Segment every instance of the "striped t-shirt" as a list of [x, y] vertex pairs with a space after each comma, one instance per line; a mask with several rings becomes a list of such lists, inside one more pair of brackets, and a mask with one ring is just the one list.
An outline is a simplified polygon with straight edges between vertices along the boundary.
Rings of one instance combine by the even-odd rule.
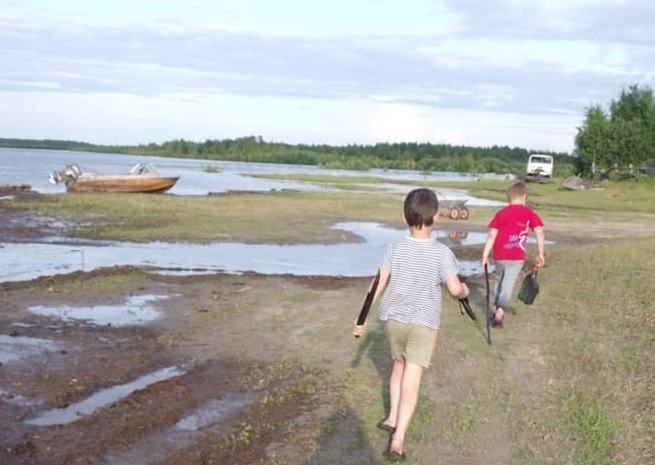
[[393, 320], [425, 326], [434, 329], [439, 329], [442, 304], [442, 286], [450, 278], [458, 273], [459, 264], [453, 252], [446, 246], [433, 239], [424, 240], [406, 237], [388, 247], [379, 267], [390, 271], [390, 278], [378, 308], [378, 316], [381, 321]]

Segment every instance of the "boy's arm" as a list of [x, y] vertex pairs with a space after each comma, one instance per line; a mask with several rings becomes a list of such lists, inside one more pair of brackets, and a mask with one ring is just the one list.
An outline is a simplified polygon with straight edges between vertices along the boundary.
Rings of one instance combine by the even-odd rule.
[[457, 299], [463, 299], [469, 296], [469, 290], [467, 285], [461, 281], [456, 274], [446, 280], [446, 286], [451, 296]]
[[[375, 304], [378, 301], [379, 297], [386, 287], [389, 280], [390, 275], [390, 271], [381, 267], [379, 270], [379, 279], [378, 284], [373, 300], [371, 304], [371, 309]], [[353, 331], [353, 335], [356, 337], [363, 335], [366, 329], [366, 321], [361, 325], [357, 325], [357, 320], [355, 320], [354, 325]], [[373, 280], [368, 288], [369, 292], [373, 285]]]
[[379, 268], [380, 277], [377, 289], [374, 297], [373, 304], [378, 301], [379, 297], [387, 286], [390, 276], [390, 270], [382, 268]]
[[498, 233], [498, 229], [494, 228], [490, 228], [488, 233], [483, 252], [482, 259], [482, 266], [489, 266], [489, 256]]
[[544, 255], [545, 247], [545, 235], [542, 225], [534, 228], [535, 233], [537, 241], [537, 250], [538, 250], [535, 264], [538, 267], [544, 266], [545, 262], [545, 253]]

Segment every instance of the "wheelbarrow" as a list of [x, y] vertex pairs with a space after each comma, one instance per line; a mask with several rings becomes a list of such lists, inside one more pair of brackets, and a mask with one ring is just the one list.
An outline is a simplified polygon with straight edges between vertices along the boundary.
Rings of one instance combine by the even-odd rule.
[[464, 220], [468, 219], [470, 214], [469, 209], [465, 205], [468, 199], [439, 199], [439, 210], [441, 215], [449, 218], [455, 220], [461, 219]]

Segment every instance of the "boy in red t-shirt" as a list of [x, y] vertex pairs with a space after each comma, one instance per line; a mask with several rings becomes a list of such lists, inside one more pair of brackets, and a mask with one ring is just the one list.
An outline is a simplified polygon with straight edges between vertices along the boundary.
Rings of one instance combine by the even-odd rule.
[[537, 241], [537, 255], [534, 266], [540, 267], [544, 265], [544, 233], [542, 220], [533, 210], [526, 206], [526, 202], [528, 191], [524, 181], [516, 181], [510, 185], [506, 192], [509, 205], [498, 211], [488, 225], [489, 230], [482, 257], [482, 266], [489, 266], [489, 254], [493, 247], [493, 256], [495, 263], [495, 273], [494, 300], [495, 310], [493, 320], [493, 327], [502, 327], [504, 311], [508, 308], [514, 286], [523, 267], [525, 259], [525, 247], [530, 229], [534, 231]]

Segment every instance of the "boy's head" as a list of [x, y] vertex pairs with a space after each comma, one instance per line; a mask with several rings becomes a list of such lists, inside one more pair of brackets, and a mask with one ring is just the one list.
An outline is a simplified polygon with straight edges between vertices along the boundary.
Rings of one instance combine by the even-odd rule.
[[519, 180], [512, 183], [508, 188], [506, 192], [507, 199], [510, 204], [524, 204], [527, 198], [528, 192], [527, 184], [523, 181]]
[[434, 222], [434, 218], [438, 213], [439, 206], [437, 197], [433, 190], [425, 188], [419, 188], [411, 191], [406, 197], [404, 203], [404, 217], [405, 221], [409, 227], [413, 227], [420, 228], [424, 226], [432, 226]]

